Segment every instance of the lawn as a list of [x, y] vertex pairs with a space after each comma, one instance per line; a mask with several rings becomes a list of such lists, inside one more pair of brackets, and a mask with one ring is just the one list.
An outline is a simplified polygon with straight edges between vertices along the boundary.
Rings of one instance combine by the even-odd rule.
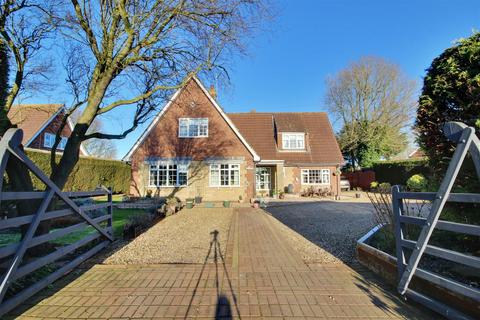
[[[138, 209], [120, 209], [114, 208], [113, 213], [113, 223], [112, 223], [114, 235], [115, 238], [119, 238], [122, 237], [123, 230], [123, 226], [127, 223], [129, 217], [139, 214], [144, 214], [146, 210]], [[58, 238], [51, 242], [60, 245], [67, 245], [75, 242], [94, 232], [95, 230], [93, 227], [89, 226], [88, 227], [60, 238]], [[0, 235], [0, 247], [12, 243], [20, 241], [20, 233], [4, 233]], [[59, 229], [52, 229], [51, 232], [58, 230]], [[102, 226], [106, 225], [104, 222]]]

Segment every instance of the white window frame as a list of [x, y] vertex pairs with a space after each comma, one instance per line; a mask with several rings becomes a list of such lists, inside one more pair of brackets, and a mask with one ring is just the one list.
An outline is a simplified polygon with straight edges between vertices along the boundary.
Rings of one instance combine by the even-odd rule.
[[[44, 133], [44, 141], [43, 146], [47, 148], [53, 148], [54, 143], [55, 141], [56, 135], [51, 133]], [[57, 147], [58, 150], [64, 150], [65, 147], [67, 142], [68, 138], [64, 136], [62, 136], [60, 141]]]
[[[209, 129], [209, 123], [208, 118], [179, 118], [179, 122], [178, 137], [183, 138], [201, 138], [208, 137]], [[196, 133], [192, 134], [191, 130], [191, 126], [197, 125]], [[186, 126], [186, 132], [182, 132], [182, 126]]]
[[[187, 187], [188, 185], [189, 176], [188, 171], [188, 164], [176, 162], [159, 162], [155, 163], [148, 163], [148, 187], [157, 188]], [[172, 167], [176, 165], [176, 171], [175, 178], [176, 183], [171, 185], [170, 181], [170, 175], [173, 170]], [[160, 185], [160, 179], [159, 179], [161, 170], [163, 173], [164, 171], [166, 184], [164, 185]], [[186, 174], [185, 184], [179, 184], [181, 174]], [[156, 185], [152, 179], [152, 171], [156, 171]], [[161, 168], [159, 167], [165, 167], [165, 169]]]
[[[305, 133], [301, 132], [285, 132], [283, 133], [282, 134], [282, 149], [285, 150], [305, 150]], [[289, 142], [291, 141], [290, 137], [295, 137], [295, 146], [291, 146]], [[301, 145], [300, 147], [298, 141], [302, 141]], [[288, 141], [288, 145], [287, 147], [287, 143]]]
[[[209, 167], [209, 187], [217, 187], [221, 188], [230, 187], [240, 187], [241, 183], [240, 184], [241, 175], [240, 164], [234, 163], [212, 163]], [[228, 184], [222, 186], [222, 171], [227, 172], [227, 178]], [[234, 185], [232, 182], [232, 173], [236, 173], [234, 172], [238, 172], [238, 178]], [[212, 172], [216, 172], [214, 171], [218, 171], [218, 181], [213, 181], [212, 176]], [[224, 166], [224, 168], [221, 167]]]
[[[329, 185], [331, 184], [330, 173], [330, 169], [302, 169], [301, 171], [301, 175], [300, 177], [302, 186], [303, 185]], [[315, 182], [311, 182], [311, 178], [310, 173], [312, 171], [318, 171], [318, 175], [320, 179], [320, 183]], [[307, 181], [305, 182], [304, 178], [306, 178]]]

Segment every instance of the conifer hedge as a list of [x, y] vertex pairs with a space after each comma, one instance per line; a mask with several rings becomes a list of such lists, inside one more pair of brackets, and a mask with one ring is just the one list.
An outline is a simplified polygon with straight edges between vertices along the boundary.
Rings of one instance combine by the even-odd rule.
[[387, 161], [375, 162], [372, 167], [372, 168], [375, 173], [375, 177], [376, 181], [381, 183], [386, 182], [390, 183], [392, 185], [406, 185], [408, 179], [412, 176], [417, 174], [421, 174], [424, 176], [430, 176], [430, 170], [427, 159], [413, 159], [409, 160], [403, 160]]
[[[131, 177], [131, 167], [127, 163], [116, 160], [108, 160], [90, 157], [81, 157], [72, 172], [64, 188], [64, 191], [91, 191], [101, 185], [112, 188], [113, 193], [128, 193]], [[26, 149], [26, 154], [48, 177], [51, 173], [50, 162], [50, 152], [36, 150], [30, 149]], [[44, 185], [37, 177], [33, 177], [34, 188], [40, 190], [44, 190]]]

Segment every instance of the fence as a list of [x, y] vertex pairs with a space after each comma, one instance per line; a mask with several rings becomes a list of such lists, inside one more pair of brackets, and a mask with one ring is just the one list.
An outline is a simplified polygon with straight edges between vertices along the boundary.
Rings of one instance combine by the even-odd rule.
[[[460, 123], [451, 122], [444, 125], [444, 131], [448, 139], [458, 144], [447, 171], [446, 175], [437, 192], [400, 192], [398, 185], [393, 188], [392, 197], [395, 226], [397, 265], [399, 282], [398, 291], [416, 301], [423, 304], [452, 319], [469, 319], [469, 317], [435, 300], [409, 288], [413, 275], [428, 281], [480, 303], [480, 290], [468, 285], [418, 267], [421, 256], [426, 254], [478, 269], [480, 269], [480, 257], [466, 254], [427, 244], [435, 228], [448, 231], [476, 236], [480, 236], [480, 226], [439, 220], [440, 214], [447, 201], [451, 202], [474, 203], [480, 203], [480, 194], [464, 193], [450, 193], [461, 166], [469, 151], [475, 163], [478, 178], [480, 179], [480, 142], [475, 134], [475, 130]], [[427, 218], [412, 217], [404, 215], [403, 199], [425, 200], [432, 201], [431, 210]], [[406, 239], [404, 233], [404, 224], [413, 224], [421, 227], [421, 231], [417, 241]], [[410, 255], [406, 263], [406, 248]]]
[[370, 171], [361, 171], [342, 173], [342, 177], [343, 176], [348, 179], [352, 188], [356, 188], [358, 187], [363, 189], [364, 190], [369, 190], [372, 182], [376, 181], [375, 175], [374, 171], [368, 170]]
[[[18, 129], [9, 129], [0, 141], [0, 201], [7, 201], [15, 206], [22, 202], [29, 201], [33, 214], [21, 215], [11, 218], [0, 220], [0, 232], [9, 230], [11, 235], [17, 236], [18, 241], [10, 241], [0, 248], [0, 267], [3, 273], [0, 285], [0, 316], [6, 313], [65, 274], [102, 249], [113, 240], [112, 219], [112, 191], [104, 187], [90, 192], [62, 192], [23, 152], [19, 147], [22, 140], [22, 131]], [[4, 192], [2, 187], [7, 163], [12, 156], [17, 158], [39, 179], [45, 184], [45, 191], [17, 192]], [[53, 272], [33, 283], [19, 292], [11, 294], [6, 298], [7, 291], [15, 281], [21, 279], [67, 256], [75, 256]], [[78, 235], [71, 242], [67, 241], [60, 242], [60, 247], [39, 257], [30, 257], [22, 264], [27, 250], [34, 251], [41, 245], [62, 239], [70, 235]], [[78, 217], [79, 221], [72, 220], [74, 224], [59, 228], [52, 229], [47, 233], [37, 234], [38, 227], [43, 223], [68, 216]], [[108, 201], [102, 203], [79, 206], [72, 200], [78, 198], [96, 196], [105, 195]], [[87, 213], [101, 209], [106, 209], [106, 213], [92, 217]], [[84, 249], [81, 253], [77, 255], [79, 249]]]

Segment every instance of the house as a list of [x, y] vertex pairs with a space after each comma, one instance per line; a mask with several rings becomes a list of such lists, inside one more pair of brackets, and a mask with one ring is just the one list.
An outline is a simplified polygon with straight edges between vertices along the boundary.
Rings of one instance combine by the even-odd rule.
[[[18, 104], [12, 106], [8, 113], [8, 117], [14, 125], [23, 130], [23, 139], [22, 143], [24, 147], [29, 148], [43, 150], [51, 150], [54, 143], [56, 134], [61, 124], [65, 112], [65, 108], [63, 104]], [[71, 135], [73, 128], [70, 118], [66, 125], [61, 132], [61, 140], [56, 150], [60, 152], [64, 149], [68, 138]], [[87, 155], [86, 151], [81, 145], [80, 152], [81, 155]]]
[[209, 92], [196, 77], [192, 77], [183, 88], [179, 89], [143, 133], [124, 158], [132, 164], [132, 180], [131, 193], [137, 195], [152, 193], [159, 196], [176, 196], [182, 199], [198, 196], [211, 201], [249, 199], [259, 195], [267, 195], [276, 190], [283, 190], [290, 187], [295, 193], [312, 186], [330, 189], [338, 195], [339, 179], [338, 169], [344, 162], [326, 113], [242, 113], [226, 114]]

